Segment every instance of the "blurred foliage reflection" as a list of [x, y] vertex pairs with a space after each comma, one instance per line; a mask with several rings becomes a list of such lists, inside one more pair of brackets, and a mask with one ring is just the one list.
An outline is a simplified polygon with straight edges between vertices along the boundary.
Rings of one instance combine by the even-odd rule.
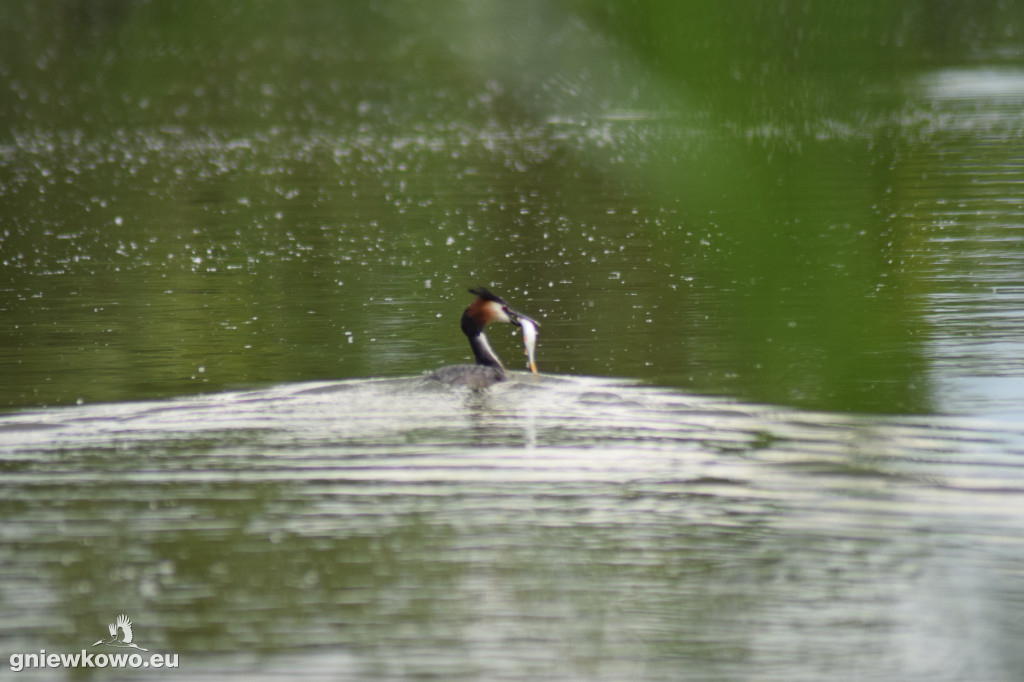
[[[0, 153], [0, 308], [0, 404], [9, 406], [163, 396], [265, 382], [417, 373], [468, 356], [455, 324], [469, 285], [491, 284], [523, 309], [542, 316], [541, 367], [548, 372], [627, 375], [692, 390], [826, 409], [894, 412], [935, 410], [929, 353], [931, 298], [955, 272], [936, 270], [932, 237], [945, 215], [918, 207], [956, 204], [959, 190], [943, 180], [946, 150], [972, 148], [977, 117], [987, 122], [982, 138], [1006, 141], [969, 156], [972, 167], [1013, 174], [1004, 162], [1019, 142], [1016, 100], [990, 99], [969, 108], [929, 97], [921, 79], [955, 66], [1019, 67], [1021, 12], [1002, 2], [734, 3], [699, 5], [671, 2], [451, 2], [438, 3], [114, 2], [6, 3], [0, 10], [3, 27]], [[519, 362], [514, 340], [498, 335], [499, 352]], [[1012, 195], [995, 192], [981, 200], [1002, 207]]]

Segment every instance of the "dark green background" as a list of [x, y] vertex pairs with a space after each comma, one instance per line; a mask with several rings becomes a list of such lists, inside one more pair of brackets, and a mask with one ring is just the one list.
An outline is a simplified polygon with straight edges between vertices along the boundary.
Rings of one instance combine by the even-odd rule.
[[[0, 405], [16, 406], [157, 397], [284, 381], [416, 374], [469, 355], [456, 323], [470, 286], [487, 284], [542, 322], [539, 361], [545, 372], [633, 377], [690, 391], [831, 410], [916, 412], [952, 409], [941, 386], [947, 376], [993, 374], [984, 368], [943, 363], [960, 338], [990, 333], [1000, 377], [1020, 376], [1013, 329], [959, 323], [993, 302], [973, 299], [947, 320], [941, 297], [993, 282], [1015, 295], [995, 302], [1011, 316], [1022, 310], [1019, 271], [1020, 96], [1012, 78], [1021, 61], [1019, 8], [1002, 2], [734, 3], [618, 2], [218, 2], [6, 2], [0, 9], [0, 377]], [[964, 83], [995, 77], [994, 92], [942, 94], [961, 72]], [[517, 343], [500, 332], [494, 342], [508, 363], [519, 366]], [[978, 177], [997, 181], [979, 192]]]

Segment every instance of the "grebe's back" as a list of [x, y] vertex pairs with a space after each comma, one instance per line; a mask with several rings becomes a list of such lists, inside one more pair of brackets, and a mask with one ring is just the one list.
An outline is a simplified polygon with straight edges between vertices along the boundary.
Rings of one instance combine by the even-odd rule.
[[490, 366], [462, 364], [441, 367], [428, 375], [429, 378], [450, 386], [464, 386], [472, 390], [479, 390], [508, 379], [504, 369]]

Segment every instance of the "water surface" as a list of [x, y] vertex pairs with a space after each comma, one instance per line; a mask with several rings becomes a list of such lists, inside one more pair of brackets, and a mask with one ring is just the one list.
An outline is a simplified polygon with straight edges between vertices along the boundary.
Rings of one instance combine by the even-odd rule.
[[759, 406], [619, 382], [522, 375], [486, 394], [452, 391], [419, 379], [298, 384], [155, 403], [128, 403], [26, 412], [1, 421], [8, 522], [3, 525], [3, 602], [7, 612], [27, 615], [5, 622], [0, 638], [14, 652], [46, 638], [48, 650], [78, 650], [103, 630], [95, 615], [115, 609], [134, 613], [137, 638], [155, 651], [180, 651], [185, 676], [274, 677], [294, 668], [317, 679], [402, 679], [431, 675], [455, 679], [748, 679], [754, 669], [758, 679], [1010, 679], [1021, 669], [1019, 620], [1024, 431], [975, 419], [863, 418]]
[[[17, 652], [75, 652], [97, 641], [120, 612], [130, 615], [141, 647], [180, 654], [181, 669], [121, 677], [390, 679], [1020, 680], [1024, 371], [1024, 229], [1021, 184], [1024, 19], [1015, 7], [985, 2], [953, 7], [909, 0], [841, 6], [765, 2], [701, 9], [653, 0], [624, 5], [569, 2], [236, 3], [7, 3], [0, 7], [0, 206], [0, 662]], [[489, 286], [540, 323], [539, 380], [523, 374], [483, 395], [425, 384], [423, 373], [470, 357], [457, 320], [475, 286]], [[493, 329], [490, 341], [512, 369], [525, 367], [513, 329]]]

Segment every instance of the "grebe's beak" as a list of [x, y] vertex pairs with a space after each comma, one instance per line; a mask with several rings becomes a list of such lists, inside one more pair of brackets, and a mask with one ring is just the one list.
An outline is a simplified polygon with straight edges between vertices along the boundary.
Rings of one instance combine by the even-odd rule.
[[503, 306], [503, 310], [508, 317], [510, 322], [515, 325], [521, 327], [523, 326], [523, 320], [531, 324], [535, 327], [540, 326], [538, 322], [527, 316], [515, 310], [506, 304]]

